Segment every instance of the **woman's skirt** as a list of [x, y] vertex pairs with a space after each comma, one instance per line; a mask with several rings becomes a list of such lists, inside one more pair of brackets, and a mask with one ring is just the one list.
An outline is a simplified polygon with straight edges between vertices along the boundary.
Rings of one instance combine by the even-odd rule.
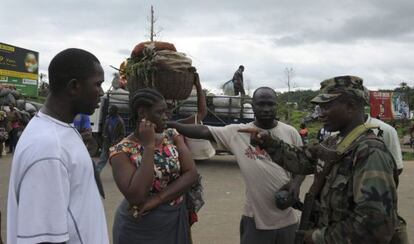
[[168, 204], [163, 204], [147, 213], [140, 218], [134, 218], [128, 210], [129, 206], [128, 202], [124, 199], [119, 206], [116, 213], [113, 228], [113, 243], [116, 244], [191, 244], [190, 239], [188, 215], [184, 200], [181, 204], [175, 206], [171, 206]]

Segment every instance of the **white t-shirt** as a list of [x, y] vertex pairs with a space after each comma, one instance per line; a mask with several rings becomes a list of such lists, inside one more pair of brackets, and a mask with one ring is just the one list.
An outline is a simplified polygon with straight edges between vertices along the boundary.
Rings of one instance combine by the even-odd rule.
[[[246, 198], [243, 215], [254, 218], [257, 229], [267, 230], [278, 229], [291, 225], [298, 222], [298, 217], [296, 212], [291, 208], [284, 210], [278, 209], [275, 204], [275, 193], [285, 184], [290, 181], [290, 174], [274, 162], [266, 152], [250, 145], [250, 135], [247, 133], [239, 133], [238, 130], [242, 128], [256, 127], [253, 122], [248, 124], [235, 124], [222, 127], [216, 127], [210, 126], [208, 127], [213, 136], [216, 141], [219, 148], [231, 151], [235, 156], [239, 165], [246, 187]], [[279, 121], [277, 126], [270, 130], [272, 137], [277, 137], [290, 144], [298, 146], [302, 146], [302, 141], [300, 136], [296, 129]]]
[[[368, 117], [366, 123], [371, 125], [378, 126], [383, 132], [382, 136], [381, 137], [383, 140], [388, 149], [392, 155], [396, 163], [397, 169], [403, 169], [403, 165], [402, 156], [399, 138], [397, 132], [393, 127], [386, 123], [382, 121], [372, 117], [368, 115]], [[378, 129], [374, 129], [373, 131], [377, 136], [379, 132], [379, 130]]]
[[65, 242], [69, 244], [105, 244], [109, 243], [104, 210], [94, 177], [92, 162], [84, 143], [74, 127], [66, 123], [59, 121], [39, 112], [30, 122], [24, 131], [17, 145], [12, 164], [8, 196], [7, 243], [14, 244], [29, 244], [45, 242]]

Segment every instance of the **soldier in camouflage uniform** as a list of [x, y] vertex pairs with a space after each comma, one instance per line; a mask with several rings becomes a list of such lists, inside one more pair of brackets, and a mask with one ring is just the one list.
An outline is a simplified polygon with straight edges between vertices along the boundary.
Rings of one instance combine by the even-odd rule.
[[[251, 143], [266, 150], [274, 162], [295, 174], [315, 174], [315, 180], [321, 171], [327, 172], [324, 177], [314, 205], [315, 216], [313, 229], [305, 231], [304, 243], [390, 243], [398, 224], [396, 186], [398, 182], [396, 173], [396, 166], [392, 156], [388, 151], [382, 141], [375, 136], [371, 130], [367, 129], [359, 133], [354, 133], [356, 127], [367, 127], [364, 123], [364, 106], [367, 101], [365, 100], [363, 83], [361, 78], [353, 76], [342, 76], [326, 80], [321, 83], [320, 94], [311, 101], [321, 106], [321, 119], [328, 131], [339, 131], [339, 133], [328, 138], [321, 144], [300, 148], [289, 145], [278, 139], [272, 139], [266, 132], [255, 129], [248, 129], [240, 132], [252, 132]], [[340, 154], [338, 148], [342, 141], [349, 140], [350, 134], [356, 135], [345, 149]]]

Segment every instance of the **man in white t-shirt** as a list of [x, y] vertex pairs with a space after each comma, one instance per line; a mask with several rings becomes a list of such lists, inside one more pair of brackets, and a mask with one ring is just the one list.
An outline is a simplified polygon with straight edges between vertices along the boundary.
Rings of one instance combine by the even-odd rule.
[[370, 115], [366, 114], [366, 121], [365, 123], [377, 126], [378, 126], [380, 130], [376, 129], [373, 130], [376, 135], [381, 138], [382, 138], [385, 144], [392, 155], [396, 163], [397, 169], [400, 175], [403, 169], [402, 152], [401, 150], [399, 138], [396, 130], [390, 125], [378, 119], [374, 118], [373, 119]]
[[72, 48], [58, 53], [52, 60], [49, 66], [49, 75], [50, 93], [43, 107], [29, 123], [23, 133], [17, 145], [12, 164], [9, 188], [7, 212], [7, 243], [12, 244], [55, 243], [80, 244], [109, 244], [104, 210], [95, 181], [92, 162], [90, 157], [81, 137], [72, 124], [74, 117], [79, 113], [91, 114], [98, 105], [99, 99], [103, 94], [101, 84], [104, 80], [104, 73], [99, 61], [94, 55], [84, 50]]
[[241, 244], [259, 243], [264, 244], [287, 243], [293, 243], [297, 227], [298, 217], [292, 208], [288, 208], [284, 210], [278, 209], [275, 204], [275, 193], [283, 186], [288, 183], [291, 177], [289, 173], [274, 163], [266, 152], [250, 145], [250, 135], [245, 133], [239, 133], [238, 130], [243, 128], [256, 127], [263, 129], [268, 130], [273, 137], [277, 137], [290, 144], [298, 146], [302, 146], [302, 140], [296, 129], [275, 119], [276, 115], [276, 94], [273, 89], [266, 87], [261, 87], [256, 90], [253, 95], [253, 110], [256, 118], [254, 122], [247, 124], [235, 124], [222, 127], [217, 127], [198, 125], [185, 125], [174, 122], [169, 123], [169, 126], [176, 128], [179, 132], [188, 137], [202, 139], [208, 139], [216, 142], [219, 148], [230, 150], [235, 156], [239, 165], [246, 187], [246, 199], [243, 214], [240, 225], [240, 236]]
[[[377, 126], [379, 127], [379, 131], [378, 129], [373, 130], [378, 137], [382, 138], [386, 146], [392, 155], [396, 163], [398, 174], [401, 174], [403, 169], [402, 153], [399, 139], [398, 134], [395, 128], [391, 126], [377, 118], [373, 118], [368, 114], [365, 115], [366, 120], [365, 123]], [[364, 88], [364, 95], [369, 102], [370, 100], [370, 91], [366, 88]]]

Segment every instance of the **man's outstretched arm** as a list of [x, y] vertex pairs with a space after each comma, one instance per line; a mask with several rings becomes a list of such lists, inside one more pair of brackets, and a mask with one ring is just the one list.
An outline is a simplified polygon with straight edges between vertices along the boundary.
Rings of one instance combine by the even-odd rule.
[[177, 122], [169, 122], [168, 121], [167, 126], [171, 128], [175, 128], [179, 133], [187, 137], [192, 138], [199, 139], [203, 139], [207, 140], [214, 141], [214, 138], [207, 126], [202, 125], [184, 124]]

